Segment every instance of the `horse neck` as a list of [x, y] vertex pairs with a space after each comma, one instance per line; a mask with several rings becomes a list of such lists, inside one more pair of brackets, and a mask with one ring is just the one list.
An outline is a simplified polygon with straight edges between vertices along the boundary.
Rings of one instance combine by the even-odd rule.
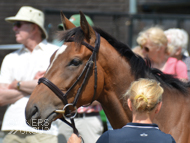
[[189, 96], [185, 96], [180, 92], [176, 89], [169, 87], [164, 87], [164, 92], [162, 101], [163, 101], [162, 107], [160, 111], [156, 116], [153, 122], [159, 125], [160, 130], [168, 134], [171, 134], [174, 138], [177, 143], [190, 143], [190, 138], [189, 134], [190, 128], [189, 124], [190, 114], [190, 98]]
[[97, 59], [100, 61], [101, 65], [104, 70], [104, 89], [99, 99], [106, 114], [113, 128], [119, 128], [123, 127], [127, 123], [131, 121], [131, 113], [127, 105], [125, 109], [124, 108], [123, 99], [122, 97], [130, 85], [130, 83], [134, 80], [134, 76], [131, 74], [130, 70], [130, 66], [126, 59], [125, 58], [120, 56], [118, 52], [112, 47], [108, 48], [100, 48], [101, 58]]

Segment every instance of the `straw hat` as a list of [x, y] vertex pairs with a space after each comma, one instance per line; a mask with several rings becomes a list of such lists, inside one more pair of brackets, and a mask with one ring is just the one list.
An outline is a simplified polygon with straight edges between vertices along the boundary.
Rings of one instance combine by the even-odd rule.
[[46, 39], [48, 38], [48, 35], [44, 27], [44, 22], [45, 18], [44, 17], [44, 13], [41, 11], [32, 7], [28, 6], [22, 6], [18, 12], [15, 16], [5, 18], [5, 22], [6, 21], [10, 23], [14, 23], [16, 21], [23, 21], [30, 22], [36, 24], [41, 28], [45, 35]]

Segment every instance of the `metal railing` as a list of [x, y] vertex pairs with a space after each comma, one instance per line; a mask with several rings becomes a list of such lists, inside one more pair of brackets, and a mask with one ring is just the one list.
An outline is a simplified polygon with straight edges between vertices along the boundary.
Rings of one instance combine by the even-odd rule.
[[4, 45], [0, 45], [0, 50], [13, 50], [20, 49], [22, 46], [22, 44], [6, 44]]

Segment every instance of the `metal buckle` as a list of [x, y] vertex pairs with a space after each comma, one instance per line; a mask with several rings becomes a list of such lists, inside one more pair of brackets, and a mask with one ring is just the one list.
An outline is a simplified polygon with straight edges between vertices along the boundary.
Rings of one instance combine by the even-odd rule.
[[55, 110], [56, 113], [64, 114], [65, 112], [65, 110]]
[[[64, 118], [67, 118], [72, 119], [76, 117], [77, 113], [77, 107], [75, 105], [74, 107], [72, 103], [68, 103], [70, 104], [66, 104], [63, 108], [63, 110], [55, 110], [56, 113], [58, 113], [62, 114]], [[69, 106], [73, 106], [75, 110], [75, 114], [72, 116], [67, 117], [65, 114], [65, 110], [67, 106], [68, 107]], [[71, 114], [70, 113], [70, 115], [71, 115]]]
[[[75, 114], [73, 116], [69, 116], [69, 117], [64, 114], [63, 115], [64, 118], [68, 118], [71, 119], [75, 118], [75, 117], [77, 114], [77, 107], [75, 105], [74, 107], [72, 103], [68, 103], [70, 104], [66, 104], [63, 108], [64, 112], [65, 110], [68, 106], [73, 106], [75, 110]], [[70, 113], [70, 115], [71, 115], [71, 114]]]

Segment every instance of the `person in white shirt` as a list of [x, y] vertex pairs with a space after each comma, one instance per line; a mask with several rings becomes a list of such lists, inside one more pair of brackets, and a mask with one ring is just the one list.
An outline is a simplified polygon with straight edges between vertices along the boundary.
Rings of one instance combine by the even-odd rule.
[[25, 142], [30, 143], [56, 143], [58, 139], [57, 140], [58, 130], [58, 124], [55, 120], [51, 127], [48, 131], [37, 130], [27, 125], [25, 118], [25, 107], [28, 101], [30, 95], [37, 84], [37, 80], [42, 77], [49, 64], [50, 58], [52, 54], [56, 51], [58, 47], [47, 42], [48, 35], [44, 27], [44, 16], [43, 12], [39, 10], [29, 6], [22, 6], [16, 15], [5, 19], [8, 23], [13, 23], [13, 30], [15, 33], [17, 43], [24, 44], [22, 48], [5, 56], [5, 57], [2, 63], [0, 77], [0, 106], [9, 105], [6, 111], [4, 116], [1, 130], [5, 132], [5, 136], [2, 143]]

